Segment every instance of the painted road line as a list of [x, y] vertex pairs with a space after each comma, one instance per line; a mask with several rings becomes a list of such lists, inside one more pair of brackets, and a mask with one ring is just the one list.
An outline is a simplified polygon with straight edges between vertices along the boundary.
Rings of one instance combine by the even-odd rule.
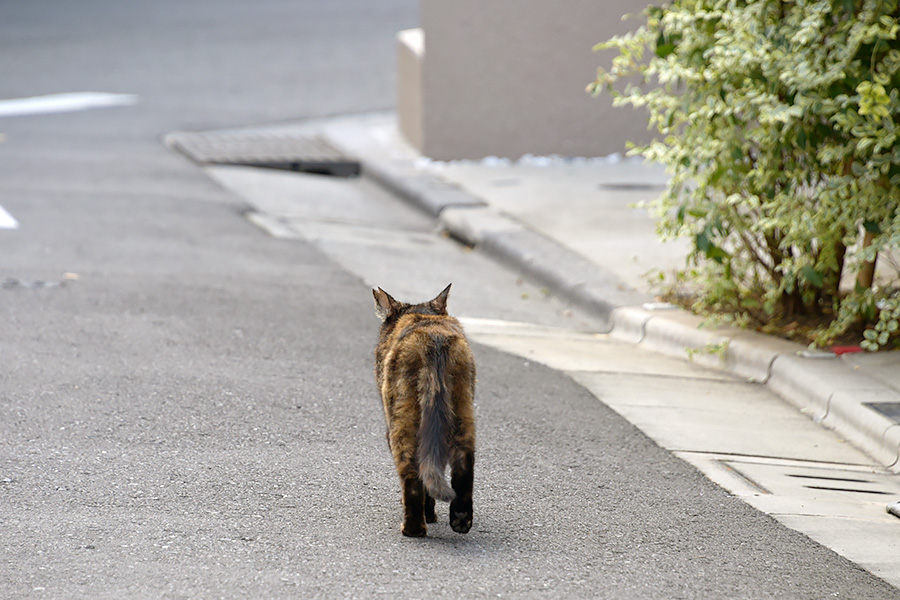
[[0, 205], [0, 229], [17, 229], [19, 225], [18, 221]]
[[5, 117], [68, 112], [98, 108], [133, 105], [137, 103], [137, 96], [132, 94], [119, 94], [96, 92], [75, 92], [71, 93], [62, 93], [15, 99], [0, 100], [0, 117]]

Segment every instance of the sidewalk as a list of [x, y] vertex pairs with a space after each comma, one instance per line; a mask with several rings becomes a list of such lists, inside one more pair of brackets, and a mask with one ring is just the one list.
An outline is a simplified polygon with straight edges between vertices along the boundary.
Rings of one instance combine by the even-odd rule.
[[[765, 385], [804, 414], [830, 428], [892, 470], [900, 473], [900, 352], [835, 356], [828, 352], [810, 352], [799, 344], [749, 331], [733, 329], [700, 329], [701, 319], [671, 305], [655, 302], [646, 274], [656, 270], [668, 272], [683, 266], [687, 248], [683, 242], [659, 243], [652, 218], [633, 204], [655, 198], [664, 188], [666, 177], [662, 169], [633, 158], [614, 157], [570, 160], [529, 157], [515, 162], [497, 159], [437, 163], [420, 156], [400, 139], [393, 116], [384, 114], [342, 118], [313, 124], [312, 129], [337, 149], [362, 160], [363, 173], [436, 219], [451, 235], [486, 252], [561, 297], [601, 318], [612, 336], [681, 358], [690, 353], [696, 362], [716, 367]], [[310, 123], [296, 126], [308, 134]], [[707, 350], [725, 347], [724, 353]]]

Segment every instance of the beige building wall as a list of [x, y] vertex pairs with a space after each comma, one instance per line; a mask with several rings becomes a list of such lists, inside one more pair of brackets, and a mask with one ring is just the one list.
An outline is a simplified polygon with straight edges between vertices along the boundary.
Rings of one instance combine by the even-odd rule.
[[423, 91], [422, 76], [424, 53], [424, 38], [422, 29], [411, 29], [399, 32], [397, 38], [397, 78], [398, 84], [397, 105], [398, 123], [400, 131], [407, 140], [420, 151], [423, 147]]
[[425, 43], [418, 72], [408, 61], [398, 69], [400, 128], [425, 155], [437, 159], [479, 158], [490, 155], [517, 158], [525, 153], [598, 156], [624, 150], [626, 140], [642, 142], [649, 139], [646, 114], [627, 107], [613, 109], [610, 96], [593, 97], [584, 90], [595, 77], [597, 66], [609, 64], [614, 52], [593, 52], [591, 47], [615, 34], [637, 28], [639, 19], [622, 22], [621, 15], [643, 11], [647, 1], [623, 0], [452, 0], [422, 0], [421, 20]]

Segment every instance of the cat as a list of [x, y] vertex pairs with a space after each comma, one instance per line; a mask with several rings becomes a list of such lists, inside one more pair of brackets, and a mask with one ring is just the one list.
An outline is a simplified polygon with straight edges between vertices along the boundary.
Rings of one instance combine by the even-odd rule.
[[[457, 533], [467, 533], [472, 527], [475, 436], [474, 399], [476, 366], [461, 324], [446, 312], [449, 284], [438, 296], [427, 302], [413, 305], [399, 302], [381, 288], [373, 289], [376, 313], [382, 321], [378, 343], [375, 350], [375, 374], [386, 417], [388, 443], [401, 481], [404, 517], [401, 533], [406, 536], [421, 537], [426, 535], [428, 523], [436, 522], [435, 499], [450, 503], [450, 526]], [[447, 483], [444, 472], [448, 464], [451, 471], [451, 484]]]

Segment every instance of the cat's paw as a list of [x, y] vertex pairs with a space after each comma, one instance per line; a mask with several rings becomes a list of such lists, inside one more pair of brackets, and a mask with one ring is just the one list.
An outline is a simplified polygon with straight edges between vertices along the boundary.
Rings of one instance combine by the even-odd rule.
[[425, 537], [427, 533], [427, 529], [424, 524], [416, 524], [404, 523], [401, 531], [404, 536], [409, 537]]
[[463, 534], [467, 533], [471, 529], [472, 523], [472, 512], [451, 512], [450, 524], [453, 531]]

